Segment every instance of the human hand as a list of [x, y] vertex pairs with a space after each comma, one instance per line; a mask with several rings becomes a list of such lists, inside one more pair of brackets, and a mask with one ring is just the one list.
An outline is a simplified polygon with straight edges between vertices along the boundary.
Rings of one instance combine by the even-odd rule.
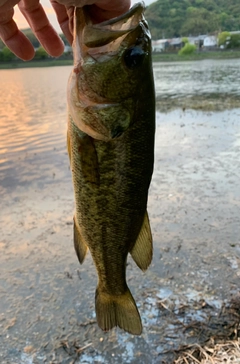
[[0, 37], [7, 47], [20, 58], [24, 60], [29, 60], [33, 58], [35, 53], [32, 44], [24, 34], [19, 30], [17, 25], [13, 19], [14, 11], [13, 7], [18, 4], [20, 10], [28, 22], [32, 30], [42, 45], [49, 54], [56, 57], [61, 55], [64, 49], [64, 45], [57, 33], [51, 25], [45, 13], [43, 8], [39, 2], [39, 0], [0, 0]]
[[[64, 45], [61, 39], [50, 23], [39, 0], [0, 0], [0, 37], [9, 49], [20, 58], [24, 60], [29, 60], [33, 58], [35, 53], [32, 44], [24, 34], [19, 30], [17, 25], [13, 19], [14, 11], [14, 6], [17, 5], [29, 24], [32, 30], [49, 55], [56, 57], [61, 55], [64, 49]], [[59, 1], [50, 0], [54, 9], [63, 32], [71, 45], [72, 41], [72, 34], [70, 26], [72, 22], [73, 8], [75, 6], [81, 7], [87, 5], [91, 5], [89, 8], [89, 13], [95, 23], [118, 16], [128, 10], [130, 6], [130, 0], [77, 0], [73, 1], [69, 0], [57, 0]]]
[[89, 4], [89, 14], [93, 22], [97, 23], [106, 20], [116, 17], [122, 14], [127, 11], [130, 7], [130, 0], [75, 0], [50, 0], [55, 11], [61, 28], [63, 32], [71, 45], [72, 43], [72, 27], [73, 7], [82, 7]]

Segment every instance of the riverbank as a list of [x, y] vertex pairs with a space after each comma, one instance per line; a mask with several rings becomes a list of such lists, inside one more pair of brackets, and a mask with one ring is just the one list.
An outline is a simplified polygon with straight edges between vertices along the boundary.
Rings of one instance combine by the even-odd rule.
[[226, 50], [228, 51], [203, 51], [194, 53], [190, 55], [179, 56], [178, 53], [169, 53], [165, 52], [161, 53], [153, 53], [152, 60], [153, 58], [153, 62], [172, 62], [187, 61], [191, 61], [209, 59], [232, 59], [236, 58], [236, 59], [240, 58], [240, 53], [239, 49], [238, 51]]
[[[205, 51], [195, 53], [191, 55], [185, 56], [180, 56], [176, 53], [154, 53], [152, 57], [153, 62], [173, 62], [202, 60], [207, 59], [232, 59], [236, 58], [236, 59], [240, 58], [240, 51], [233, 51], [229, 50], [227, 51], [217, 51], [215, 52], [211, 51], [203, 52]], [[46, 67], [63, 66], [68, 66], [73, 64], [73, 59], [48, 59], [46, 60], [40, 60], [34, 61], [36, 60], [25, 62], [21, 60], [17, 60], [10, 62], [5, 62], [7, 63], [0, 62], [0, 69], [5, 69], [28, 68]]]

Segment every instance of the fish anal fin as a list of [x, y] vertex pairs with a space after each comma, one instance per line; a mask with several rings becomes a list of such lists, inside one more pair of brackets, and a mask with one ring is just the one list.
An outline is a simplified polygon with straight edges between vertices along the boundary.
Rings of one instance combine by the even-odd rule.
[[86, 244], [84, 242], [80, 234], [80, 230], [75, 220], [75, 216], [73, 220], [74, 222], [74, 245], [77, 256], [79, 260], [80, 264], [82, 264], [84, 260], [87, 253], [88, 248]]
[[141, 230], [135, 243], [133, 247], [130, 252], [131, 255], [133, 259], [140, 269], [144, 271], [148, 268], [152, 260], [153, 250], [152, 241], [152, 237], [150, 225], [147, 210], [144, 217], [144, 219]]
[[114, 296], [104, 292], [98, 287], [96, 291], [95, 301], [96, 307], [97, 322], [100, 328], [104, 331], [108, 331], [115, 327], [119, 327], [127, 332], [131, 334], [138, 335], [142, 334], [142, 325], [140, 316], [135, 302], [128, 288], [122, 295], [114, 295]]

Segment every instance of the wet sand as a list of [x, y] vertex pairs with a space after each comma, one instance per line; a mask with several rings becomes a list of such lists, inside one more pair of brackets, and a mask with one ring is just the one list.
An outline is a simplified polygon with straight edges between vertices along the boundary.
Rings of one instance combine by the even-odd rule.
[[[239, 124], [240, 108], [215, 112], [176, 109], [167, 113], [157, 113], [155, 169], [149, 195], [149, 212], [154, 242], [154, 256], [152, 265], [146, 273], [142, 273], [130, 258], [127, 269], [128, 283], [139, 307], [144, 327], [143, 334], [139, 337], [128, 335], [117, 329], [105, 334], [96, 325], [94, 307], [94, 297], [97, 278], [90, 254], [81, 267], [77, 261], [72, 242], [72, 219], [74, 204], [70, 177], [61, 180], [61, 175], [52, 175], [53, 183], [17, 186], [1, 197], [0, 223], [1, 227], [0, 253], [0, 362], [4, 364], [81, 363], [165, 363], [171, 363], [176, 356], [176, 350], [182, 345], [194, 342], [201, 343], [212, 334], [220, 333], [228, 337], [232, 332], [224, 330], [224, 322], [232, 323], [220, 311], [223, 303], [227, 304], [239, 292], [240, 234], [240, 187], [240, 128]], [[66, 153], [62, 161], [62, 169], [70, 175]], [[204, 322], [206, 330], [199, 330]]]

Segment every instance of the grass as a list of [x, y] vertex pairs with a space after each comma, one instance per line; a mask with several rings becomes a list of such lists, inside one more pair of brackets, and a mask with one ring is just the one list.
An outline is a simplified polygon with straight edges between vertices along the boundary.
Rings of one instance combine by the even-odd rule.
[[176, 53], [169, 53], [165, 52], [156, 54], [157, 53], [153, 53], [153, 62], [164, 62], [185, 61], [192, 61], [196, 60], [213, 59], [225, 59], [240, 58], [240, 50], [236, 51], [237, 50], [233, 51], [229, 50], [227, 51], [208, 51], [196, 52], [190, 55], [181, 56]]
[[[240, 301], [240, 295], [236, 293], [227, 304], [227, 302], [223, 303], [219, 311], [214, 313], [213, 310], [209, 315], [207, 312], [205, 320], [198, 321], [196, 320], [191, 321], [185, 325], [185, 332], [188, 332], [188, 340], [182, 345], [178, 349], [174, 350], [175, 359], [170, 363], [173, 364], [240, 364], [240, 340], [239, 335], [240, 313], [239, 307]], [[209, 308], [203, 304], [202, 309], [206, 313]], [[164, 364], [168, 364], [165, 361]]]
[[229, 364], [235, 364], [240, 363], [240, 343], [239, 339], [231, 341], [223, 341], [219, 343], [215, 343], [213, 337], [206, 345], [202, 346], [195, 344], [191, 345], [187, 348], [183, 349], [178, 358], [172, 364], [222, 364], [220, 363]]

